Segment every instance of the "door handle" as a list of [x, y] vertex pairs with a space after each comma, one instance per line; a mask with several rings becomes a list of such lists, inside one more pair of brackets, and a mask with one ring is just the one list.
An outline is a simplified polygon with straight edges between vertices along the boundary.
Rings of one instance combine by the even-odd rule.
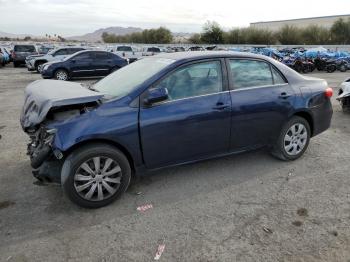
[[282, 92], [279, 96], [280, 99], [286, 99], [290, 97], [292, 95], [287, 94], [286, 92]]
[[219, 102], [216, 104], [217, 105], [213, 107], [214, 110], [218, 110], [222, 111], [220, 110], [226, 110], [224, 109], [231, 107], [227, 104], [225, 104], [221, 102]]

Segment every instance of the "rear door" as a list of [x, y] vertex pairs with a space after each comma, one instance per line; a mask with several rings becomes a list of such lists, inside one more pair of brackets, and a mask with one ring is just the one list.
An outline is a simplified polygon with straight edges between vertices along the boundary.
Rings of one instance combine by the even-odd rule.
[[246, 149], [262, 146], [268, 144], [279, 135], [283, 124], [286, 122], [290, 114], [293, 110], [293, 103], [295, 99], [295, 93], [281, 73], [272, 65], [266, 61], [262, 60], [244, 59], [227, 59], [227, 65], [229, 72], [232, 106], [232, 117], [231, 126], [232, 130], [231, 137], [231, 151]]
[[140, 111], [140, 130], [145, 163], [148, 168], [155, 168], [199, 159], [228, 152], [229, 148], [231, 101], [227, 87], [226, 74], [224, 64], [224, 60], [213, 60], [188, 64], [183, 66], [167, 75], [167, 76], [152, 88], [167, 88], [169, 93], [169, 100], [150, 106], [141, 106]]
[[68, 60], [70, 69], [71, 71], [71, 75], [74, 77], [83, 77], [94, 76], [94, 70], [92, 66], [93, 61], [94, 57], [93, 52], [83, 52], [85, 53], [78, 54], [72, 57]]
[[92, 64], [92, 68], [94, 69], [94, 74], [97, 76], [104, 76], [109, 74], [112, 66], [113, 66], [112, 55], [114, 55], [107, 52], [94, 52], [95, 54], [95, 58]]

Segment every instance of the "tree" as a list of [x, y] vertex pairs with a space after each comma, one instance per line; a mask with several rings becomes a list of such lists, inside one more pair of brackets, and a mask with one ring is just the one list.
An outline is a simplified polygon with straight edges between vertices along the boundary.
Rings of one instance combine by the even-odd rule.
[[202, 39], [203, 43], [210, 44], [223, 44], [224, 42], [224, 31], [223, 31], [218, 23], [214, 21], [213, 22], [207, 21], [203, 28], [203, 32], [201, 35], [201, 41]]
[[334, 23], [331, 28], [331, 38], [333, 43], [336, 44], [349, 44], [350, 42], [350, 19], [347, 21], [343, 21], [345, 20], [341, 18], [335, 22]]
[[330, 40], [330, 31], [327, 29], [323, 27], [316, 25], [311, 25], [307, 27], [303, 29], [302, 28], [301, 35], [303, 40], [302, 40], [304, 44], [312, 45], [315, 44], [328, 44]]
[[162, 27], [161, 27], [157, 29], [148, 29], [144, 30], [141, 32], [136, 32], [131, 34], [123, 35], [123, 36], [112, 34], [105, 32], [102, 35], [102, 40], [106, 43], [134, 43], [157, 44], [165, 44], [170, 43], [173, 41], [173, 37], [171, 31], [166, 28]]
[[29, 36], [25, 36], [23, 40], [26, 41], [30, 41], [32, 38]]
[[295, 26], [285, 25], [277, 32], [276, 37], [279, 42], [284, 45], [296, 45], [303, 44], [303, 42], [301, 34], [301, 30]]
[[196, 33], [197, 34], [193, 34], [189, 39], [189, 42], [193, 44], [200, 44], [202, 43], [201, 36], [200, 34]]

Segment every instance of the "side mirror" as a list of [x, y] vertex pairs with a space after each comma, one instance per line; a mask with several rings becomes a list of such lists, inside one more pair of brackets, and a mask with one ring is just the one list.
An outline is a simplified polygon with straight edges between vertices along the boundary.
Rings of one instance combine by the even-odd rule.
[[167, 88], [158, 88], [154, 89], [150, 89], [147, 96], [144, 100], [144, 103], [147, 105], [151, 105], [155, 103], [161, 102], [167, 100], [169, 97]]

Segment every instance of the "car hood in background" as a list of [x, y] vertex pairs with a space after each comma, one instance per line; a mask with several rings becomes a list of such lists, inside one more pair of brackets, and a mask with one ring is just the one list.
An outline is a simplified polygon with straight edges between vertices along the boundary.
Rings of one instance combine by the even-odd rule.
[[97, 101], [103, 97], [104, 95], [88, 89], [77, 83], [54, 80], [38, 80], [26, 86], [25, 93], [25, 100], [20, 119], [21, 125], [24, 130], [26, 130], [39, 124], [45, 119], [50, 109], [68, 105], [82, 104]]
[[27, 60], [31, 59], [46, 56], [42, 54], [37, 54], [39, 55], [31, 55], [26, 58]]

